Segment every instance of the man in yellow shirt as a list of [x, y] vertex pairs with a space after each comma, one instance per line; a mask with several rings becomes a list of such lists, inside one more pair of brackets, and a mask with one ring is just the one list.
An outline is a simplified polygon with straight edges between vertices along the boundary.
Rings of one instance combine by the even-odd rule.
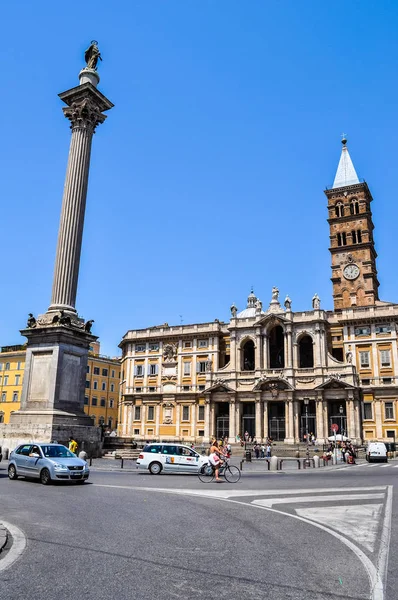
[[73, 437], [70, 437], [69, 440], [69, 449], [72, 453], [76, 454], [78, 446], [77, 442], [75, 441]]

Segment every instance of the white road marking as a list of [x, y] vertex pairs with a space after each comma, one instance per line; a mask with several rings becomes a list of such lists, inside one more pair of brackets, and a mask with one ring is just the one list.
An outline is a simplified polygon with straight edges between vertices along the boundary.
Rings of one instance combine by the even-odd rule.
[[22, 530], [15, 526], [11, 524], [4, 521], [1, 521], [5, 528], [9, 531], [12, 536], [13, 540], [12, 545], [10, 549], [5, 556], [5, 557], [0, 560], [0, 572], [8, 568], [21, 556], [24, 551], [26, 547], [26, 537]]
[[385, 465], [381, 465], [380, 468], [384, 468], [392, 466], [389, 464], [383, 464]]
[[392, 509], [392, 504], [393, 486], [388, 485], [387, 496], [384, 519], [380, 542], [380, 547], [378, 560], [379, 572], [381, 577], [381, 581], [385, 583], [387, 579], [387, 570], [388, 564], [391, 533]]
[[285, 498], [284, 497], [253, 500], [251, 504], [258, 504], [258, 505], [270, 507], [277, 504], [309, 503], [320, 502], [338, 501], [349, 500], [361, 500], [380, 499], [384, 498], [384, 493], [379, 494], [340, 494], [321, 496], [314, 495], [312, 496], [301, 496]]
[[[92, 487], [99, 487], [125, 489], [132, 491], [155, 492], [183, 495], [187, 495], [217, 498], [226, 498], [258, 496], [298, 496], [300, 493], [305, 494], [338, 493], [340, 498], [342, 493], [353, 492], [372, 492], [385, 491], [388, 486], [383, 486], [334, 488], [318, 488], [298, 490], [297, 489], [275, 490], [242, 490], [222, 489], [221, 485], [203, 484], [203, 489], [182, 489], [160, 488], [103, 484], [92, 484]], [[212, 489], [207, 489], [207, 485], [212, 487]]]
[[324, 507], [304, 508], [296, 509], [297, 514], [313, 521], [329, 526], [352, 539], [363, 546], [371, 552], [373, 552], [380, 520], [383, 504], [367, 504], [363, 505], [333, 506]]

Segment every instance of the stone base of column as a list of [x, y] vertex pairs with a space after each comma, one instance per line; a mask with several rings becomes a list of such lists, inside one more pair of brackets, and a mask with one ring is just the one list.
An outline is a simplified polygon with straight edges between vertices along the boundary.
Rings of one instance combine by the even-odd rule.
[[66, 444], [70, 436], [76, 436], [80, 449], [83, 442], [87, 445], [86, 451], [99, 451], [101, 444], [101, 430], [93, 425], [93, 421], [84, 411], [85, 386], [89, 345], [98, 338], [85, 331], [84, 322], [76, 317], [76, 324], [69, 317], [62, 325], [59, 321], [48, 323], [48, 313], [37, 320], [36, 325], [20, 332], [28, 339], [20, 410], [11, 414], [9, 424], [0, 426], [0, 432], [10, 450], [20, 443], [36, 441], [49, 442], [53, 440]]
[[295, 444], [295, 439], [292, 437], [287, 437], [289, 438], [284, 438], [284, 443], [287, 444]]

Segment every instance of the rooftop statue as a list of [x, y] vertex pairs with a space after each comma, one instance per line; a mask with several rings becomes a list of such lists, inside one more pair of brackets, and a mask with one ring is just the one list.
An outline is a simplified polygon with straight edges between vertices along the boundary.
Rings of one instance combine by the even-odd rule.
[[92, 40], [89, 48], [85, 52], [85, 59], [87, 66], [86, 68], [90, 69], [97, 70], [97, 66], [98, 60], [102, 60], [100, 52], [98, 48], [98, 43], [96, 40]]

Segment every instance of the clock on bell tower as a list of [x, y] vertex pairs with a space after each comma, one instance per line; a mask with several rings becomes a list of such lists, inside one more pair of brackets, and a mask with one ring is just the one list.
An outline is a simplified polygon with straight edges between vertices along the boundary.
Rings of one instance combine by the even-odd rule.
[[343, 148], [332, 189], [324, 190], [328, 200], [328, 207], [330, 231], [330, 245], [334, 306], [335, 311], [354, 306], [373, 306], [378, 299], [378, 291], [379, 283], [377, 277], [376, 260], [377, 254], [374, 247], [373, 232], [374, 227], [372, 219], [371, 207], [372, 197], [366, 182], [360, 182], [347, 149], [347, 140], [344, 135], [342, 140]]

